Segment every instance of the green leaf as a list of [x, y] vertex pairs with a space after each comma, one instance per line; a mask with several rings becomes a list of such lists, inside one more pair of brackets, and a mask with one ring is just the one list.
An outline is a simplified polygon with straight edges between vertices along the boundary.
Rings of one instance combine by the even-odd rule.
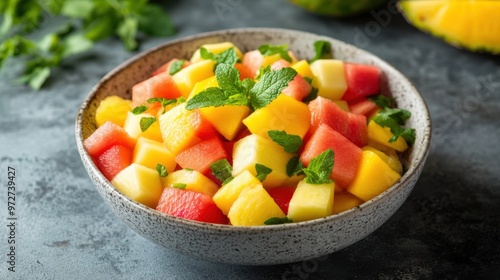
[[215, 71], [215, 75], [219, 86], [226, 96], [231, 96], [235, 94], [241, 94], [241, 88], [240, 75], [238, 70], [234, 66], [227, 64], [223, 63], [217, 65]]
[[93, 46], [93, 42], [86, 38], [85, 35], [81, 34], [73, 34], [69, 36], [64, 40], [64, 45], [62, 54], [61, 55], [63, 59], [69, 56], [84, 52], [90, 50]]
[[156, 120], [156, 118], [154, 117], [142, 117], [140, 120], [140, 127], [142, 132], [145, 132]]
[[186, 61], [182, 59], [180, 60], [174, 61], [170, 66], [168, 70], [170, 75], [174, 75], [175, 74], [181, 70], [185, 62]]
[[334, 163], [334, 151], [330, 148], [312, 159], [307, 167], [302, 170], [306, 175], [306, 182], [312, 184], [325, 184], [330, 183], [333, 181], [330, 177], [333, 169]]
[[212, 173], [216, 178], [222, 182], [227, 182], [225, 181], [232, 177], [232, 167], [229, 163], [227, 159], [223, 159], [215, 161], [211, 165], [210, 163], [210, 168], [212, 172]]
[[298, 152], [303, 142], [301, 137], [297, 135], [292, 135], [287, 133], [286, 131], [270, 130], [268, 133], [269, 137], [275, 142], [284, 148], [285, 151], [289, 153], [294, 153]]
[[160, 103], [162, 107], [164, 107], [168, 105], [173, 104], [177, 102], [177, 99], [173, 98], [173, 99], [157, 97], [155, 97], [147, 99], [147, 103], [151, 104], [156, 103]]
[[310, 63], [314, 62], [315, 60], [322, 59], [331, 59], [332, 57], [331, 50], [331, 46], [330, 42], [319, 40], [314, 42], [313, 47], [314, 45], [315, 55], [309, 62]]
[[139, 24], [138, 28], [145, 33], [152, 36], [160, 36], [158, 37], [170, 36], [175, 33], [175, 29], [173, 24], [170, 18], [166, 12], [159, 6], [154, 4], [147, 4], [141, 11], [138, 22]]
[[172, 184], [173, 189], [174, 188], [176, 188], [180, 189], [185, 190], [187, 186], [187, 184], [183, 183], [176, 183]]
[[257, 179], [262, 182], [266, 179], [267, 175], [271, 173], [272, 171], [272, 169], [261, 164], [257, 164], [259, 163], [255, 164], [256, 176]]
[[258, 47], [259, 52], [264, 56], [270, 56], [275, 54], [279, 54], [283, 59], [291, 63], [292, 59], [289, 55], [288, 50], [288, 46], [286, 45], [272, 45], [266, 44]]
[[94, 42], [113, 36], [117, 27], [117, 19], [113, 16], [103, 16], [101, 17], [94, 17], [91, 21], [87, 23], [83, 30], [85, 37]]
[[216, 107], [227, 105], [228, 102], [228, 98], [220, 88], [216, 87], [210, 87], [197, 94], [187, 101], [186, 108], [188, 110], [192, 110], [196, 108], [200, 108], [213, 106]]
[[95, 1], [70, 0], [65, 0], [61, 8], [60, 14], [73, 18], [78, 18], [83, 19], [90, 18], [95, 7], [94, 5]]
[[303, 173], [302, 169], [304, 168], [299, 156], [294, 156], [287, 162], [286, 171], [287, 175], [290, 177], [292, 177], [294, 175], [300, 175]]
[[33, 68], [31, 69], [18, 79], [17, 82], [24, 83], [28, 83], [30, 87], [34, 89], [35, 90], [39, 90], [43, 85], [49, 77], [51, 72], [51, 68], [48, 66], [44, 66], [46, 67], [39, 67]]
[[268, 66], [262, 66], [260, 67], [257, 75], [255, 79], [258, 80], [260, 80], [264, 74], [265, 74], [271, 71], [271, 69], [270, 65], [266, 65]]
[[304, 78], [311, 86], [311, 90], [309, 94], [302, 100], [304, 103], [308, 103], [313, 100], [317, 98], [318, 94], [318, 88], [312, 86], [312, 81], [314, 80], [308, 77], [304, 77]]
[[156, 167], [156, 169], [158, 172], [160, 176], [160, 177], [164, 177], [168, 176], [168, 172], [166, 168], [163, 164], [158, 163]]
[[248, 95], [249, 91], [254, 87], [256, 83], [253, 79], [249, 78], [245, 78], [241, 83], [245, 91], [245, 95]]
[[286, 67], [288, 68], [282, 68], [278, 70], [265, 73], [259, 81], [255, 85], [250, 91], [250, 102], [253, 108], [256, 109], [262, 108], [266, 106], [279, 96], [282, 90], [287, 86], [289, 82], [293, 80], [297, 73], [293, 68]]
[[202, 46], [200, 49], [200, 54], [201, 58], [206, 59], [213, 60], [217, 62], [217, 64], [228, 64], [233, 66], [238, 60], [238, 57], [233, 47], [226, 50], [218, 54], [216, 54], [212, 53]]
[[275, 225], [289, 223], [293, 223], [293, 221], [287, 217], [279, 218], [281, 217], [273, 217], [268, 219], [263, 223], [266, 225]]
[[149, 107], [145, 105], [141, 105], [139, 106], [138, 106], [134, 108], [133, 108], [131, 112], [135, 115], [141, 114], [142, 113], [146, 111]]
[[126, 17], [119, 25], [117, 31], [118, 36], [120, 37], [126, 49], [130, 51], [135, 50], [137, 49], [138, 45], [136, 39], [138, 28], [138, 22], [137, 18], [133, 17]]
[[394, 100], [394, 98], [388, 97], [381, 94], [379, 94], [372, 97], [369, 97], [369, 99], [375, 103], [378, 107], [383, 108], [388, 107], [392, 107]]

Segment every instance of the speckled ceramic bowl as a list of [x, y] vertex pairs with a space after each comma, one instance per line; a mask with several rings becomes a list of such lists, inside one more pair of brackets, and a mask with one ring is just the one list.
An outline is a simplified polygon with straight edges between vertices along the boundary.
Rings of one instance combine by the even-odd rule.
[[[256, 28], [257, 29], [236, 29], [207, 33], [170, 41], [140, 54], [125, 62], [105, 76], [92, 90], [81, 106], [76, 121], [76, 142], [83, 163], [97, 189], [114, 213], [139, 234], [162, 246], [196, 258], [218, 262], [248, 265], [268, 265], [300, 261], [314, 258], [335, 252], [356, 242], [373, 232], [392, 216], [410, 194], [423, 168], [429, 149], [431, 130], [430, 118], [425, 102], [409, 81], [400, 73], [384, 61], [369, 53], [334, 39], [309, 33], [289, 30]], [[131, 86], [146, 78], [150, 72], [172, 58], [189, 58], [195, 49], [205, 43], [232, 41], [243, 51], [255, 49], [262, 44], [288, 44], [290, 49], [300, 58], [310, 58], [314, 55], [313, 42], [320, 39], [331, 42], [335, 58], [342, 60], [377, 65], [383, 72], [382, 90], [391, 94], [396, 100], [399, 107], [407, 109], [413, 113], [407, 125], [416, 129], [416, 142], [410, 151], [404, 155], [404, 162], [407, 172], [395, 185], [380, 195], [358, 207], [336, 215], [311, 221], [289, 224], [255, 227], [238, 227], [201, 223], [169, 216], [130, 200], [114, 188], [96, 167], [83, 147], [83, 140], [97, 128], [94, 119], [96, 109], [100, 101], [110, 95], [119, 95], [130, 99]]]

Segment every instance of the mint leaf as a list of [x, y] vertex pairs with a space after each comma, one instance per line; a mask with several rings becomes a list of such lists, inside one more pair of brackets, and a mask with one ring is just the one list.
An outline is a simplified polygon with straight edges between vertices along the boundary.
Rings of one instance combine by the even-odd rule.
[[330, 148], [312, 159], [307, 167], [307, 168], [302, 169], [306, 176], [306, 182], [312, 184], [326, 184], [334, 181], [330, 178], [333, 168], [334, 164], [334, 151]]
[[175, 74], [181, 70], [185, 62], [186, 61], [182, 59], [180, 60], [174, 61], [170, 66], [168, 70], [170, 75], [174, 75]]
[[154, 98], [149, 98], [147, 101], [147, 103], [151, 104], [156, 103], [160, 103], [162, 107], [164, 107], [168, 105], [173, 104], [177, 102], [177, 99], [173, 98], [173, 99], [157, 97], [152, 97]]
[[267, 175], [271, 173], [272, 171], [272, 169], [261, 164], [257, 164], [259, 163], [255, 164], [256, 176], [257, 179], [262, 182], [266, 179]]
[[268, 219], [263, 223], [266, 225], [273, 225], [289, 223], [293, 223], [293, 221], [287, 217], [279, 218], [281, 217], [273, 217]]
[[250, 90], [254, 87], [256, 82], [253, 79], [249, 78], [245, 78], [241, 83], [242, 86], [245, 90], [246, 96]]
[[159, 162], [156, 167], [156, 169], [158, 172], [160, 176], [160, 177], [164, 177], [168, 176], [168, 172], [166, 168], [163, 164], [159, 164]]
[[138, 47], [138, 43], [136, 39], [137, 34], [138, 30], [138, 22], [137, 18], [133, 17], [126, 17], [124, 20], [119, 23], [117, 31], [118, 36], [120, 37], [123, 43], [125, 48], [130, 51], [136, 50]]
[[394, 136], [389, 139], [389, 143], [395, 142], [399, 137], [403, 137], [407, 143], [411, 146], [414, 142], [416, 138], [415, 130], [412, 128], [408, 128], [406, 129], [402, 127], [405, 123], [408, 118], [410, 118], [411, 114], [408, 110], [395, 108], [394, 109], [386, 107], [378, 112], [371, 120], [383, 127], [388, 127]]
[[288, 50], [288, 46], [286, 45], [272, 45], [266, 44], [258, 47], [259, 52], [264, 56], [270, 56], [275, 54], [279, 54], [283, 59], [291, 63], [292, 59], [289, 55]]
[[34, 68], [27, 72], [17, 80], [17, 82], [22, 83], [28, 83], [33, 89], [38, 90], [39, 90], [48, 78], [50, 75], [51, 70], [50, 67], [46, 66], [44, 67], [38, 67]]
[[154, 117], [142, 117], [140, 120], [140, 127], [142, 132], [145, 132], [156, 120], [156, 118]]
[[381, 94], [378, 94], [378, 95], [371, 97], [367, 98], [374, 102], [377, 106], [381, 108], [390, 107], [392, 106], [394, 102], [394, 98], [388, 97]]
[[187, 186], [187, 184], [183, 183], [175, 183], [171, 185], [171, 187], [176, 188], [183, 190], [185, 190]]
[[146, 111], [149, 107], [146, 105], [139, 105], [141, 106], [136, 106], [138, 107], [133, 108], [131, 112], [135, 115], [141, 114], [142, 113]]
[[218, 54], [216, 54], [212, 53], [202, 46], [200, 49], [200, 56], [204, 59], [208, 59], [213, 60], [219, 64], [226, 64], [233, 65], [238, 61], [238, 57], [235, 52], [234, 47], [228, 49]]
[[275, 142], [284, 148], [285, 151], [289, 153], [294, 153], [298, 152], [303, 142], [301, 137], [297, 135], [287, 134], [287, 132], [285, 131], [272, 130], [268, 131], [268, 133], [269, 137]]
[[215, 161], [211, 165], [210, 163], [210, 168], [212, 172], [212, 173], [216, 178], [222, 182], [227, 182], [225, 181], [232, 177], [232, 167], [229, 163], [227, 159], [223, 159]]
[[241, 89], [240, 75], [238, 70], [234, 66], [227, 64], [223, 63], [216, 66], [215, 73], [218, 85], [222, 90], [226, 96], [231, 96], [235, 94], [240, 94], [242, 90]]
[[271, 69], [270, 65], [266, 65], [268, 66], [261, 66], [259, 69], [259, 71], [255, 79], [258, 80], [260, 80], [265, 73], [266, 75], [266, 73], [271, 71]]
[[293, 68], [286, 67], [275, 71], [271, 71], [264, 74], [260, 80], [256, 83], [249, 93], [250, 97], [250, 102], [253, 108], [256, 109], [262, 108], [266, 106], [279, 96], [282, 90], [287, 86], [289, 82], [293, 80], [297, 73]]
[[312, 87], [312, 83], [313, 79], [308, 77], [303, 77], [311, 86], [311, 90], [309, 94], [302, 100], [304, 103], [308, 103], [313, 100], [317, 98], [318, 94], [318, 88], [317, 88], [313, 86]]
[[309, 62], [310, 63], [314, 62], [315, 60], [322, 59], [328, 59], [332, 58], [331, 51], [331, 45], [330, 43], [326, 41], [319, 40], [314, 42], [313, 47], [314, 45], [315, 55]]
[[227, 105], [228, 101], [228, 98], [220, 88], [216, 87], [210, 87], [197, 94], [187, 101], [186, 108], [188, 110], [192, 110], [196, 108], [210, 107], [211, 106], [217, 107]]
[[302, 175], [303, 173], [302, 169], [304, 168], [299, 156], [294, 156], [287, 162], [286, 171], [287, 175], [290, 177], [292, 177], [294, 175]]

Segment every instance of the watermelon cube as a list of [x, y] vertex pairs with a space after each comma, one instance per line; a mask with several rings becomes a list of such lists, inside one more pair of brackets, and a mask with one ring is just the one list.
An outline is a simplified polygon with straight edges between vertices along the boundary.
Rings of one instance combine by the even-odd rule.
[[132, 163], [132, 148], [121, 145], [114, 145], [104, 152], [94, 160], [98, 168], [103, 174], [107, 179], [111, 181], [117, 174], [128, 166]]
[[[150, 98], [168, 98], [170, 99], [180, 97], [181, 93], [171, 75], [167, 72], [160, 73], [141, 82], [137, 84], [132, 87], [132, 102], [134, 107], [139, 106], [143, 104], [147, 104], [147, 100]], [[160, 103], [154, 103], [155, 106], [160, 106]]]
[[110, 148], [115, 145], [121, 145], [133, 149], [135, 144], [135, 139], [129, 136], [127, 132], [120, 126], [112, 122], [108, 121], [94, 131], [89, 137], [85, 139], [83, 144], [86, 150], [92, 158], [96, 159], [98, 157], [104, 152]]
[[284, 213], [287, 214], [288, 212], [290, 200], [291, 200], [296, 189], [296, 187], [276, 187], [267, 190], [269, 194]]
[[366, 115], [364, 116], [368, 117], [373, 114], [374, 111], [379, 108], [373, 101], [367, 98], [363, 97], [349, 102], [349, 106], [351, 113]]
[[182, 168], [186, 168], [193, 169], [201, 173], [204, 173], [210, 170], [210, 164], [216, 161], [224, 158], [228, 159], [228, 156], [224, 147], [221, 140], [217, 137], [213, 137], [202, 141], [186, 149], [181, 152], [176, 156], [175, 160]]
[[375, 94], [379, 92], [379, 84], [380, 76], [381, 72], [379, 68], [375, 66], [359, 64], [349, 63], [345, 63], [344, 66], [345, 70], [345, 74], [347, 82], [347, 89], [341, 99], [348, 101], [367, 96]]
[[[296, 75], [293, 80], [289, 82], [288, 86], [283, 89], [282, 92], [284, 94], [290, 96], [299, 101], [303, 99], [310, 93], [312, 88], [310, 84], [300, 75]], [[278, 70], [285, 67], [290, 67], [290, 63], [284, 59], [280, 59], [272, 64], [271, 67], [272, 70]]]
[[[180, 60], [176, 58], [173, 58], [166, 63], [161, 66], [154, 71], [153, 70], [152, 76], [158, 75], [159, 74], [165, 72], [169, 73], [171, 65], [176, 62]], [[187, 61], [185, 60], [182, 65], [182, 69], [190, 65], [191, 64], [190, 61]]]

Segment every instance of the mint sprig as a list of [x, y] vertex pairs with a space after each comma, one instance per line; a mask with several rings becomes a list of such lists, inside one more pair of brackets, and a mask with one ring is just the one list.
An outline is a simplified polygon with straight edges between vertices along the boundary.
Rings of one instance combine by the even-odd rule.
[[378, 107], [383, 108], [388, 107], [391, 108], [394, 102], [394, 98], [388, 97], [381, 94], [379, 94], [372, 97], [369, 97], [368, 99], [374, 102]]
[[272, 171], [272, 169], [264, 165], [258, 163], [256, 164], [255, 165], [256, 175], [255, 177], [260, 180], [259, 181], [263, 182]]
[[312, 184], [325, 184], [333, 182], [330, 176], [332, 172], [334, 164], [334, 151], [330, 148], [312, 159], [309, 163], [307, 167], [302, 169], [306, 176], [306, 182]]
[[331, 50], [331, 46], [330, 42], [325, 41], [321, 40], [317, 40], [319, 41], [315, 41], [313, 45], [314, 47], [315, 52], [315, 56], [308, 62], [311, 63], [319, 59], [328, 59], [332, 58]]
[[411, 145], [415, 142], [416, 136], [415, 129], [411, 128], [406, 128], [406, 129], [402, 127], [405, 123], [407, 119], [411, 118], [411, 112], [407, 110], [403, 109], [395, 108], [390, 108], [386, 107], [379, 111], [376, 116], [372, 117], [371, 120], [383, 127], [388, 127], [393, 134], [393, 136], [389, 140], [390, 143], [397, 141], [398, 137], [403, 137], [408, 144]]
[[156, 167], [156, 171], [159, 173], [160, 177], [164, 177], [168, 176], [168, 172], [166, 168], [163, 164], [158, 163]]
[[215, 54], [209, 51], [206, 48], [202, 47], [200, 49], [200, 54], [201, 58], [215, 61], [218, 64], [226, 64], [233, 65], [238, 61], [238, 57], [235, 51], [234, 47], [228, 49], [218, 54]]
[[264, 56], [270, 56], [275, 54], [279, 54], [283, 59], [291, 63], [292, 62], [292, 58], [290, 56], [288, 52], [288, 46], [286, 45], [274, 45], [266, 44], [258, 47], [258, 51]]
[[286, 168], [286, 172], [289, 177], [291, 177], [294, 175], [302, 175], [304, 174], [303, 169], [304, 167], [301, 161], [299, 156], [293, 156], [287, 163]]
[[183, 59], [179, 60], [174, 61], [171, 65], [170, 65], [168, 70], [170, 75], [174, 75], [175, 74], [181, 70], [182, 70], [183, 64], [184, 66], [185, 60]]
[[145, 132], [156, 120], [156, 118], [154, 117], [142, 117], [140, 120], [140, 128], [142, 132]]
[[141, 114], [142, 113], [146, 111], [149, 107], [146, 105], [139, 105], [141, 106], [136, 106], [138, 107], [133, 108], [131, 112], [135, 115]]
[[219, 180], [224, 183], [225, 182], [230, 182], [227, 180], [232, 178], [232, 167], [229, 163], [227, 159], [222, 159], [214, 162], [209, 166], [211, 170], [213, 175]]
[[289, 218], [285, 216], [285, 217], [282, 218], [278, 217], [274, 217], [270, 218], [265, 221], [264, 222], [265, 225], [275, 225], [289, 223], [293, 223], [293, 221]]
[[294, 153], [298, 152], [303, 142], [301, 137], [297, 135], [288, 134], [286, 131], [272, 130], [271, 129], [268, 133], [269, 137], [275, 142], [284, 148], [285, 151], [289, 153]]
[[283, 89], [288, 86], [288, 83], [294, 79], [297, 73], [293, 68], [286, 67], [278, 70], [272, 71], [265, 73], [257, 83], [252, 88], [249, 93], [250, 102], [252, 106], [255, 110], [266, 106], [270, 103], [275, 99], [276, 99]]

